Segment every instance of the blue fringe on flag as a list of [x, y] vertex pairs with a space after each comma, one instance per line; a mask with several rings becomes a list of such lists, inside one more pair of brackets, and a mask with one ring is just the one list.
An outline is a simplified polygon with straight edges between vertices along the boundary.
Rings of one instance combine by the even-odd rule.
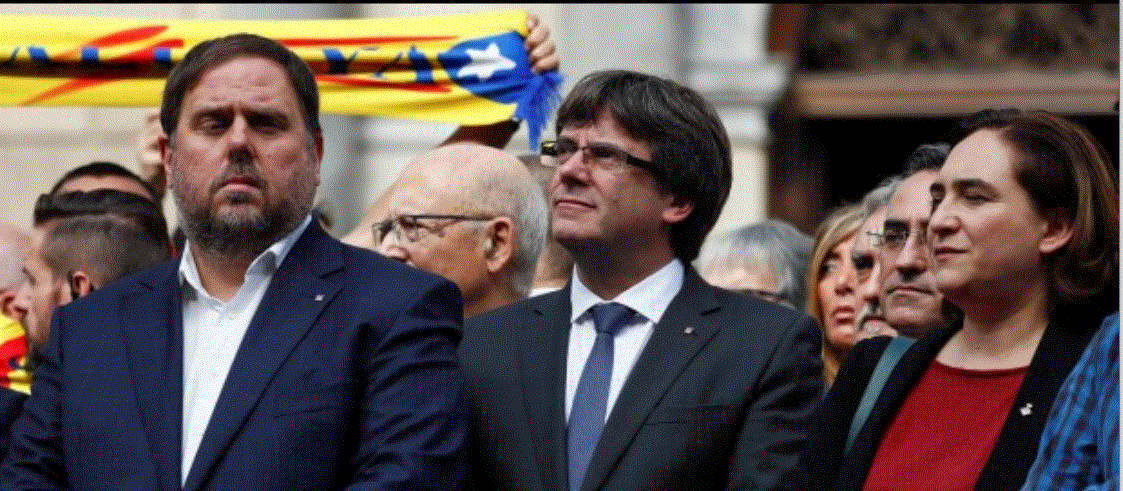
[[526, 122], [531, 152], [537, 153], [541, 133], [545, 127], [561, 100], [560, 89], [563, 78], [556, 69], [534, 76], [517, 101], [514, 117]]

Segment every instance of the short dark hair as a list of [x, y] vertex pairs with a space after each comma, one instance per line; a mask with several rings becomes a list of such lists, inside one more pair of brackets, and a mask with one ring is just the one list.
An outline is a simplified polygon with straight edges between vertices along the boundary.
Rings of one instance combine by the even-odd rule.
[[1015, 179], [1026, 190], [1038, 214], [1060, 213], [1073, 223], [1073, 236], [1066, 246], [1045, 258], [1052, 299], [1075, 303], [1082, 303], [1096, 296], [1107, 286], [1117, 281], [1118, 247], [1118, 201], [1117, 186], [1110, 171], [1111, 159], [1102, 146], [1084, 127], [1051, 113], [1039, 110], [1023, 111], [1016, 109], [987, 109], [971, 115], [958, 123], [953, 134], [955, 144], [982, 128], [996, 130], [1002, 140], [1009, 144], [1013, 151]]
[[87, 192], [77, 191], [54, 195], [43, 195], [36, 207], [36, 225], [46, 227], [41, 252], [44, 261], [57, 277], [79, 269], [88, 272], [104, 285], [135, 272], [157, 265], [169, 259], [171, 249], [165, 223], [153, 202], [132, 194], [109, 189]]
[[150, 197], [156, 197], [158, 194], [151, 184], [132, 171], [121, 165], [113, 162], [105, 161], [95, 161], [77, 167], [69, 171], [59, 178], [49, 192], [50, 195], [59, 194], [59, 190], [69, 181], [82, 177], [94, 177], [115, 176], [131, 180], [136, 182], [148, 192]]
[[58, 194], [43, 194], [37, 200], [33, 216], [33, 222], [36, 227], [40, 227], [54, 220], [86, 215], [116, 214], [134, 219], [143, 229], [145, 235], [159, 238], [166, 246], [169, 242], [167, 225], [161, 210], [151, 201], [137, 195], [113, 189], [98, 189], [90, 191], [74, 191]]
[[951, 145], [946, 142], [938, 142], [934, 143], [924, 143], [915, 148], [906, 160], [903, 177], [907, 178], [921, 171], [936, 171], [942, 166], [950, 151]]
[[306, 126], [310, 136], [318, 136], [322, 133], [319, 121], [319, 94], [314, 75], [307, 63], [286, 47], [274, 40], [253, 34], [239, 33], [201, 42], [189, 50], [181, 61], [170, 70], [164, 90], [160, 114], [161, 125], [166, 135], [171, 138], [175, 131], [185, 94], [195, 86], [199, 79], [209, 69], [238, 57], [261, 57], [274, 61], [283, 67], [294, 90], [300, 99]]
[[698, 93], [673, 81], [651, 75], [621, 70], [605, 70], [591, 73], [580, 80], [559, 107], [556, 125], [557, 132], [570, 125], [582, 125], [595, 122], [602, 109], [607, 109], [629, 135], [647, 143], [652, 149], [653, 174], [660, 191], [693, 203], [694, 209], [686, 219], [674, 225], [670, 231], [670, 244], [679, 259], [689, 263], [696, 257], [706, 236], [715, 224], [729, 193], [732, 177], [732, 164], [729, 138], [716, 110]]

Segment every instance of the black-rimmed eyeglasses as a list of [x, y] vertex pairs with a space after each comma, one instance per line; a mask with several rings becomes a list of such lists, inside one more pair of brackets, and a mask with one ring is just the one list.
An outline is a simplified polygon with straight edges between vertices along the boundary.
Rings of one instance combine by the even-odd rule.
[[634, 156], [620, 148], [606, 143], [589, 143], [584, 146], [579, 146], [575, 141], [563, 138], [556, 141], [542, 141], [540, 148], [541, 155], [552, 157], [551, 159], [541, 159], [542, 165], [550, 167], [557, 167], [571, 158], [580, 150], [583, 154], [582, 162], [588, 165], [610, 171], [620, 171], [625, 169], [627, 165], [636, 167], [656, 173], [654, 163]]
[[[381, 243], [393, 231], [396, 240], [400, 243], [419, 241], [429, 234], [439, 233], [443, 227], [462, 221], [487, 221], [496, 218], [492, 216], [481, 215], [436, 214], [404, 214], [376, 222], [372, 226], [372, 232], [377, 243]], [[428, 225], [422, 223], [423, 220], [448, 220], [442, 224], [436, 223]]]

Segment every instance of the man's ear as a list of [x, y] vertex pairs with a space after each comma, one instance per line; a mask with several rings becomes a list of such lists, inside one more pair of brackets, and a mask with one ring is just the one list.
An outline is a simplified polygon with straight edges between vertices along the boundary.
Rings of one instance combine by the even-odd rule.
[[324, 153], [324, 144], [322, 135], [315, 135], [314, 140], [315, 162], [313, 167], [314, 183], [317, 187], [321, 184], [320, 177], [320, 170]]
[[95, 289], [95, 288], [89, 275], [84, 272], [79, 270], [70, 274], [68, 278], [70, 291], [71, 291], [72, 301], [85, 296]]
[[1048, 255], [1062, 248], [1070, 242], [1074, 233], [1074, 229], [1072, 220], [1058, 211], [1049, 211], [1044, 216], [1041, 225], [1041, 237], [1039, 241], [1039, 251], [1043, 254]]
[[165, 180], [169, 189], [172, 185], [172, 181], [170, 178], [172, 175], [171, 163], [173, 150], [172, 145], [167, 135], [161, 133], [157, 138], [162, 165], [164, 169]]
[[18, 312], [14, 305], [18, 290], [18, 288], [16, 289], [3, 290], [0, 294], [0, 313], [12, 320], [19, 320]]
[[693, 202], [674, 195], [668, 195], [669, 201], [665, 206], [662, 215], [663, 221], [669, 225], [674, 225], [686, 219], [692, 213], [694, 206]]
[[515, 242], [515, 235], [513, 221], [508, 217], [502, 216], [491, 220], [485, 228], [485, 252], [484, 256], [489, 273], [495, 274], [507, 266], [510, 262], [514, 252]]

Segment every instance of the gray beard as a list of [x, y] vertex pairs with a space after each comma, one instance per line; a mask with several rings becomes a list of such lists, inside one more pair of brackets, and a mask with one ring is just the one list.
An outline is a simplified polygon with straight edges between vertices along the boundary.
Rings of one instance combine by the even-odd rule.
[[[268, 194], [261, 213], [250, 216], [216, 216], [209, 206], [187, 207], [177, 191], [175, 196], [180, 219], [185, 235], [193, 245], [208, 253], [232, 259], [250, 261], [272, 245], [293, 231], [311, 210], [311, 200], [303, 200], [299, 204], [289, 199], [270, 203]], [[230, 202], [237, 203], [250, 198], [234, 193], [229, 196]]]
[[[266, 184], [250, 160], [240, 159], [231, 163], [215, 181], [201, 206], [191, 207], [184, 196], [187, 192], [183, 177], [174, 171], [170, 177], [181, 225], [188, 240], [202, 251], [229, 259], [250, 261], [270, 246], [292, 232], [310, 211], [314, 195], [314, 184], [307, 189], [296, 189], [291, 197], [274, 196], [276, 189]], [[253, 179], [263, 186], [263, 204], [261, 212], [252, 216], [217, 216], [209, 205], [209, 197], [218, 190], [218, 185], [229, 175], [242, 175]], [[248, 194], [232, 193], [227, 197], [229, 202], [235, 204], [251, 201]]]
[[180, 205], [180, 220], [183, 225], [184, 232], [192, 244], [207, 252], [228, 257], [240, 257], [253, 258], [295, 229], [298, 223], [295, 210], [285, 207], [267, 208], [259, 215], [248, 219], [232, 220], [213, 216], [210, 209], [205, 207], [197, 210], [186, 212]]

